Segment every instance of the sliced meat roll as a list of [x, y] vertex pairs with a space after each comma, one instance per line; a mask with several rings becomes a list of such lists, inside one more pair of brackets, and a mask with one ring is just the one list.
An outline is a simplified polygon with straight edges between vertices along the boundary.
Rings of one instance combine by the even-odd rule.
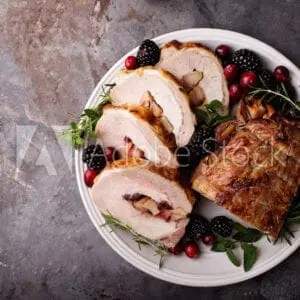
[[[141, 152], [145, 158], [155, 163], [175, 168], [178, 166], [176, 157], [172, 151], [176, 146], [175, 140], [173, 135], [167, 132], [165, 128], [161, 123], [159, 119], [154, 117], [152, 113], [146, 108], [139, 106], [120, 106], [106, 105], [104, 109], [103, 114], [96, 126], [95, 133], [99, 143], [105, 147], [114, 147], [122, 157], [128, 157], [126, 141], [129, 139], [132, 144]], [[128, 155], [132, 157], [136, 155]]]
[[[224, 76], [222, 66], [215, 54], [211, 51], [202, 45], [197, 43], [181, 43], [177, 41], [172, 41], [164, 46], [161, 50], [161, 55], [160, 60], [156, 67], [161, 68], [168, 71], [180, 80], [184, 81], [190, 88], [199, 87], [203, 93], [203, 98], [201, 102], [204, 104], [212, 101], [213, 100], [218, 100], [222, 102], [225, 108], [227, 108], [229, 104], [229, 97], [226, 80]], [[192, 74], [193, 72], [197, 72], [201, 74], [201, 77]]]
[[168, 247], [175, 246], [184, 234], [188, 219], [187, 215], [191, 212], [192, 208], [193, 199], [189, 190], [186, 190], [180, 186], [176, 180], [176, 172], [172, 169], [165, 167], [159, 167], [145, 160], [137, 158], [133, 158], [128, 160], [122, 159], [114, 162], [103, 170], [97, 178], [91, 190], [93, 200], [99, 210], [103, 213], [109, 213], [120, 220], [121, 222], [130, 226], [138, 233], [148, 238], [160, 241]]
[[119, 75], [116, 79], [116, 86], [112, 89], [110, 94], [113, 104], [118, 105], [129, 104], [142, 105], [143, 100], [145, 93], [149, 92], [153, 99], [156, 106], [156, 111], [159, 117], [161, 108], [161, 113], [168, 121], [171, 125], [178, 146], [183, 146], [188, 143], [194, 131], [195, 117], [190, 108], [188, 95], [182, 91], [182, 88], [170, 74], [162, 70], [157, 70], [151, 67], [142, 68], [132, 71], [121, 71]]

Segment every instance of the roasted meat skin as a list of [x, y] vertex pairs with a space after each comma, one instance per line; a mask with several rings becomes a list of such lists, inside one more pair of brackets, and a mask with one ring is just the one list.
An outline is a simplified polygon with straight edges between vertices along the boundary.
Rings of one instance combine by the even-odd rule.
[[194, 189], [209, 199], [228, 210], [250, 225], [255, 227], [275, 238], [280, 231], [287, 213], [300, 182], [299, 145], [300, 132], [298, 127], [280, 120], [276, 122], [269, 120], [253, 120], [241, 127], [236, 127], [236, 132], [224, 148], [217, 154], [212, 154], [201, 161], [192, 178]]

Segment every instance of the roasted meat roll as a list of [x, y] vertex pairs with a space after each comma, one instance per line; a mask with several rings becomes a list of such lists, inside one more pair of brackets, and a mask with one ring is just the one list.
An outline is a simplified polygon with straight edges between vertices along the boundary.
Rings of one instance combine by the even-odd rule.
[[96, 179], [91, 191], [93, 200], [99, 210], [103, 213], [109, 213], [120, 220], [121, 222], [130, 226], [138, 233], [146, 237], [154, 240], [158, 240], [168, 247], [172, 247], [176, 245], [183, 235], [187, 224], [189, 220], [187, 215], [192, 211], [193, 198], [190, 191], [181, 187], [177, 181], [177, 173], [171, 168], [155, 165], [145, 160], [138, 158], [132, 158], [128, 160], [123, 159], [115, 161], [110, 165], [104, 169]]
[[247, 223], [268, 234], [273, 238], [277, 237], [281, 229], [289, 208], [300, 184], [300, 139], [300, 129], [282, 121], [260, 120], [254, 120], [249, 122], [242, 128], [235, 127], [236, 132], [224, 148], [217, 154], [212, 154], [201, 161], [193, 176], [193, 188], [207, 198], [227, 209]]
[[[171, 41], [162, 48], [160, 60], [156, 67], [164, 69], [186, 84], [189, 89], [196, 88], [201, 90], [203, 94], [203, 99], [199, 99], [200, 103], [204, 104], [216, 99], [223, 103], [225, 109], [227, 109], [229, 104], [229, 97], [226, 80], [224, 75], [222, 66], [219, 60], [214, 53], [202, 45], [197, 43], [181, 43], [177, 41]], [[201, 74], [201, 76], [196, 76], [199, 74], [192, 72], [197, 72]], [[197, 92], [198, 95], [202, 93]]]
[[[141, 106], [120, 106], [106, 105], [103, 111], [103, 114], [96, 126], [95, 133], [99, 143], [105, 147], [114, 147], [122, 158], [126, 157], [137, 156], [145, 158], [157, 164], [165, 165], [171, 167], [176, 168], [178, 165], [176, 157], [172, 151], [176, 146], [174, 136], [168, 132], [162, 124], [160, 119], [155, 117], [149, 110]], [[128, 149], [128, 144], [130, 147], [134, 146], [134, 148]], [[135, 149], [133, 154], [132, 152], [131, 149]]]
[[[178, 146], [183, 146], [188, 143], [194, 131], [195, 121], [195, 117], [189, 105], [189, 98], [182, 88], [172, 76], [163, 70], [157, 70], [151, 67], [147, 67], [131, 71], [122, 70], [116, 79], [116, 86], [111, 90], [110, 94], [113, 105], [121, 105], [125, 104], [134, 105], [142, 105], [151, 109], [156, 117], [163, 117], [170, 123], [172, 132], [174, 133], [176, 140]], [[147, 98], [147, 93], [149, 94]]]

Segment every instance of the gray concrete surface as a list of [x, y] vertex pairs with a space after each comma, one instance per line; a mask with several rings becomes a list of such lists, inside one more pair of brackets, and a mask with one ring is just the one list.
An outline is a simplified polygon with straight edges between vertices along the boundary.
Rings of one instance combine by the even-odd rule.
[[[95, 230], [84, 209], [78, 192], [73, 170], [70, 170], [55, 136], [52, 125], [66, 125], [70, 119], [80, 113], [96, 83], [115, 61], [144, 39], [175, 30], [192, 27], [207, 27], [229, 29], [248, 34], [265, 41], [281, 51], [298, 65], [300, 64], [299, 48], [300, 42], [300, 2], [296, 0], [258, 0], [230, 1], [208, 0], [199, 1], [137, 0], [117, 1], [101, 0], [100, 11], [94, 10], [97, 0], [0, 0], [0, 101], [1, 105], [0, 136], [1, 197], [0, 202], [0, 299], [182, 299], [254, 299], [259, 298], [274, 299], [300, 299], [300, 284], [299, 277], [300, 265], [299, 250], [279, 266], [259, 277], [233, 286], [214, 288], [187, 288], [163, 282], [140, 272], [117, 256], [105, 243]], [[50, 163], [45, 166], [39, 164], [45, 160]]]

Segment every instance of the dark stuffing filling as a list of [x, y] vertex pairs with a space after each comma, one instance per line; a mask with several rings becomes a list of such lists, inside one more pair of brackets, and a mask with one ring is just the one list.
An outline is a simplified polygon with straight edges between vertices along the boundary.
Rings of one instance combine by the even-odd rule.
[[132, 194], [124, 194], [123, 199], [132, 203], [133, 207], [141, 212], [150, 216], [154, 216], [163, 219], [167, 221], [176, 221], [185, 218], [187, 214], [182, 208], [177, 208], [175, 209], [166, 202], [161, 202], [159, 203], [147, 196], [139, 193], [134, 193]]

